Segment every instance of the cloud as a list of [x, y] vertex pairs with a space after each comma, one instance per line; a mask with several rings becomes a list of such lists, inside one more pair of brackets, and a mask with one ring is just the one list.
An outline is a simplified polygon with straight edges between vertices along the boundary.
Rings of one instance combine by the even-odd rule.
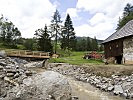
[[77, 28], [75, 29], [78, 36], [83, 36], [81, 35], [93, 37], [95, 36], [100, 39], [104, 39], [106, 38], [114, 32], [115, 32], [115, 30], [120, 16], [121, 18], [123, 11], [123, 10], [127, 3], [133, 3], [133, 0], [78, 0], [77, 5], [76, 7], [82, 11], [87, 12], [93, 15], [90, 19], [87, 20], [88, 23], [87, 24], [83, 24], [79, 26], [75, 27]]
[[77, 10], [76, 8], [68, 8], [66, 12], [66, 13], [70, 14], [70, 16], [74, 18], [74, 17], [78, 17]]
[[29, 38], [33, 37], [36, 29], [44, 27], [45, 24], [49, 24], [51, 20], [52, 17], [51, 17], [56, 8], [56, 5], [51, 3], [49, 0], [0, 0], [1, 4], [0, 2], [0, 14], [2, 14], [10, 20], [19, 28], [21, 32], [23, 37], [25, 37]]
[[98, 24], [94, 25], [96, 26], [87, 25], [89, 24], [84, 24], [75, 28], [75, 29], [77, 36], [88, 36], [94, 38], [92, 37], [96, 36], [96, 38], [100, 39], [104, 39], [106, 37], [111, 33], [109, 32], [114, 32], [112, 31], [113, 29], [113, 24], [107, 23], [100, 23]]

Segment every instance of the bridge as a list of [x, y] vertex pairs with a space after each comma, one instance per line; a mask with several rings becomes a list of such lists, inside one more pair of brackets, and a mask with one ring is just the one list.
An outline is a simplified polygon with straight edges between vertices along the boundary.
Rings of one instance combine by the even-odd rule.
[[31, 58], [36, 59], [49, 59], [50, 57], [50, 53], [48, 52], [36, 51], [22, 50], [8, 50], [10, 51], [6, 51], [7, 56], [12, 57], [17, 57], [24, 58], [28, 58], [31, 59], [29, 58], [33, 59]]

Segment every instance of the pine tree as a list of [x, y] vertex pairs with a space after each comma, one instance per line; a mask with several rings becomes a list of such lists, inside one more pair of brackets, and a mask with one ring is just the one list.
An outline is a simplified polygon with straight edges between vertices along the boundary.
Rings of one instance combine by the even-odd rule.
[[49, 33], [47, 29], [47, 28], [46, 24], [44, 29], [39, 29], [35, 31], [35, 35], [37, 36], [38, 41], [38, 45], [39, 47], [38, 46], [39, 50], [46, 52], [52, 52], [52, 48], [51, 39]]
[[87, 44], [86, 48], [87, 46], [87, 51], [91, 51], [92, 49], [90, 37], [87, 37]]
[[95, 36], [93, 40], [92, 38], [92, 49], [93, 51], [97, 51], [98, 49], [98, 43], [96, 38]]
[[75, 50], [76, 48], [76, 38], [73, 26], [72, 21], [69, 14], [68, 13], [65, 21], [64, 26], [62, 30], [61, 37], [62, 35], [61, 44], [61, 48], [64, 49], [68, 48], [70, 51], [70, 49]]
[[[57, 41], [59, 36], [59, 32], [61, 28], [60, 27], [60, 23], [62, 23], [61, 18], [61, 17], [58, 10], [57, 10], [53, 13], [55, 14], [51, 17], [53, 18], [51, 22], [52, 22], [51, 26], [51, 30], [53, 34], [53, 37], [55, 37], [55, 49], [54, 53], [56, 54], [57, 50]], [[54, 33], [55, 31], [55, 35]]]

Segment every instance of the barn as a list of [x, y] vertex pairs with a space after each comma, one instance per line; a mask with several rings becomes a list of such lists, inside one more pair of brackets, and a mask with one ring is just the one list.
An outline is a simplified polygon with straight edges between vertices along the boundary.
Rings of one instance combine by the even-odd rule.
[[105, 58], [107, 62], [111, 61], [111, 62], [119, 64], [133, 64], [133, 20], [130, 21], [124, 26], [119, 30], [114, 33], [106, 39], [103, 42], [105, 54]]

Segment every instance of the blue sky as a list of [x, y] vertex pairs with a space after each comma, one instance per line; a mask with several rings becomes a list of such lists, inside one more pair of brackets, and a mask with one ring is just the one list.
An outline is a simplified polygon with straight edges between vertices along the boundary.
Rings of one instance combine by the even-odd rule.
[[88, 36], [93, 38], [95, 36], [99, 39], [105, 39], [114, 32], [118, 23], [119, 17], [121, 17], [123, 12], [123, 10], [126, 4], [129, 3], [133, 4], [133, 0], [0, 0], [0, 14], [2, 14], [7, 18], [13, 22], [19, 29], [21, 32], [23, 37], [30, 38], [34, 36], [35, 31], [39, 28], [44, 28], [45, 24], [50, 25], [51, 20], [52, 16], [56, 9], [58, 9], [61, 15], [63, 21], [64, 21], [67, 13], [69, 13], [72, 19], [75, 30], [77, 36]]

